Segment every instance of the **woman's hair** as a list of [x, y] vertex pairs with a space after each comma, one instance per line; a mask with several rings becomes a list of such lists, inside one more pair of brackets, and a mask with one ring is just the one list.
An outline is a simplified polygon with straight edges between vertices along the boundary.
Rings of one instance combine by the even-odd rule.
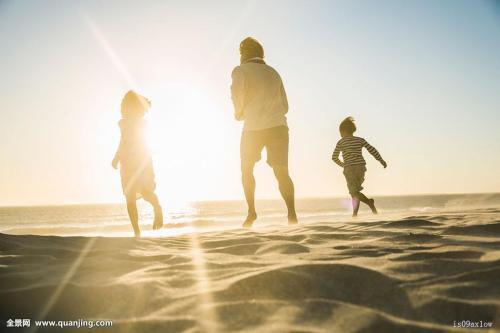
[[122, 100], [121, 105], [121, 113], [123, 118], [132, 117], [143, 117], [147, 112], [151, 106], [151, 102], [146, 98], [142, 96], [131, 90], [125, 94]]
[[249, 59], [257, 57], [260, 58], [264, 58], [264, 51], [262, 45], [255, 39], [251, 37], [246, 37], [240, 44], [240, 49], [241, 61], [243, 62]]
[[339, 131], [351, 135], [356, 131], [356, 126], [354, 122], [354, 118], [352, 117], [346, 117], [341, 123], [339, 127]]

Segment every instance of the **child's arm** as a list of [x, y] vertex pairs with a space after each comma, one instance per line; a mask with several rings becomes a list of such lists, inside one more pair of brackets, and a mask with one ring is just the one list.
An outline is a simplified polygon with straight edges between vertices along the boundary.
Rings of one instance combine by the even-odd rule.
[[384, 168], [388, 167], [387, 166], [387, 164], [383, 159], [377, 150], [372, 146], [365, 140], [363, 147], [365, 147], [368, 151], [375, 159], [381, 163]]
[[343, 168], [344, 167], [344, 163], [339, 159], [339, 155], [341, 150], [339, 143], [337, 143], [337, 144], [334, 151], [332, 155], [332, 160], [338, 165]]

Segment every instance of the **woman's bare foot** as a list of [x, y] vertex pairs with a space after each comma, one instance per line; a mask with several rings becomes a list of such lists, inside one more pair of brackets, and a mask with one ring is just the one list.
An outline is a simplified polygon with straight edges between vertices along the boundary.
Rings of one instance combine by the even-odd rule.
[[252, 227], [253, 223], [257, 218], [257, 217], [256, 213], [249, 213], [247, 216], [247, 217], [242, 226], [242, 227], [247, 228], [248, 228]]
[[163, 215], [161, 207], [156, 210], [155, 209], [155, 214], [153, 226], [153, 230], [161, 229], [163, 225]]
[[378, 214], [378, 212], [376, 208], [374, 203], [374, 199], [370, 199], [369, 202], [369, 206], [371, 209], [373, 214]]

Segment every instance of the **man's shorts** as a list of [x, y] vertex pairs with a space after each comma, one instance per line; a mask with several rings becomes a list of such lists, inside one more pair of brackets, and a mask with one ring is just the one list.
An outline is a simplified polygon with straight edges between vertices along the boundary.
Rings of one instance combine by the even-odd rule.
[[359, 164], [355, 165], [344, 166], [344, 172], [343, 172], [347, 182], [347, 186], [350, 194], [353, 195], [359, 192], [363, 189], [362, 185], [365, 177], [366, 167], [364, 164]]
[[267, 162], [271, 167], [278, 166], [288, 166], [289, 135], [287, 126], [280, 126], [262, 130], [250, 131], [243, 131], [241, 138], [240, 149], [240, 154], [242, 166], [250, 164], [254, 164], [261, 159], [261, 153], [264, 147], [266, 148], [267, 156]]

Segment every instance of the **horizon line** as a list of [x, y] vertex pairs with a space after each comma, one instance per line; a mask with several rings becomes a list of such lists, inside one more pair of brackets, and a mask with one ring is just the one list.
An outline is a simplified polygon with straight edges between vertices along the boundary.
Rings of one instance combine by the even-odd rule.
[[[116, 201], [118, 202], [86, 202], [53, 204], [55, 203], [27, 205], [23, 204], [15, 205], [0, 205], [0, 208], [22, 208], [45, 207], [81, 206], [116, 205], [122, 205], [125, 203]], [[374, 194], [375, 197], [399, 197], [422, 196], [435, 196], [458, 195], [495, 195], [500, 194], [500, 192], [451, 192], [447, 193], [426, 193], [404, 194], [386, 194], [380, 195]], [[239, 199], [233, 198], [229, 198], [225, 199], [199, 200], [189, 200], [185, 202], [188, 204], [207, 202], [245, 202], [244, 198]], [[331, 196], [311, 196], [297, 197], [296, 200], [326, 199], [341, 199], [349, 196], [347, 195], [335, 195]], [[256, 202], [263, 201], [283, 200], [279, 197], [270, 197], [268, 198], [264, 198], [256, 199]]]

